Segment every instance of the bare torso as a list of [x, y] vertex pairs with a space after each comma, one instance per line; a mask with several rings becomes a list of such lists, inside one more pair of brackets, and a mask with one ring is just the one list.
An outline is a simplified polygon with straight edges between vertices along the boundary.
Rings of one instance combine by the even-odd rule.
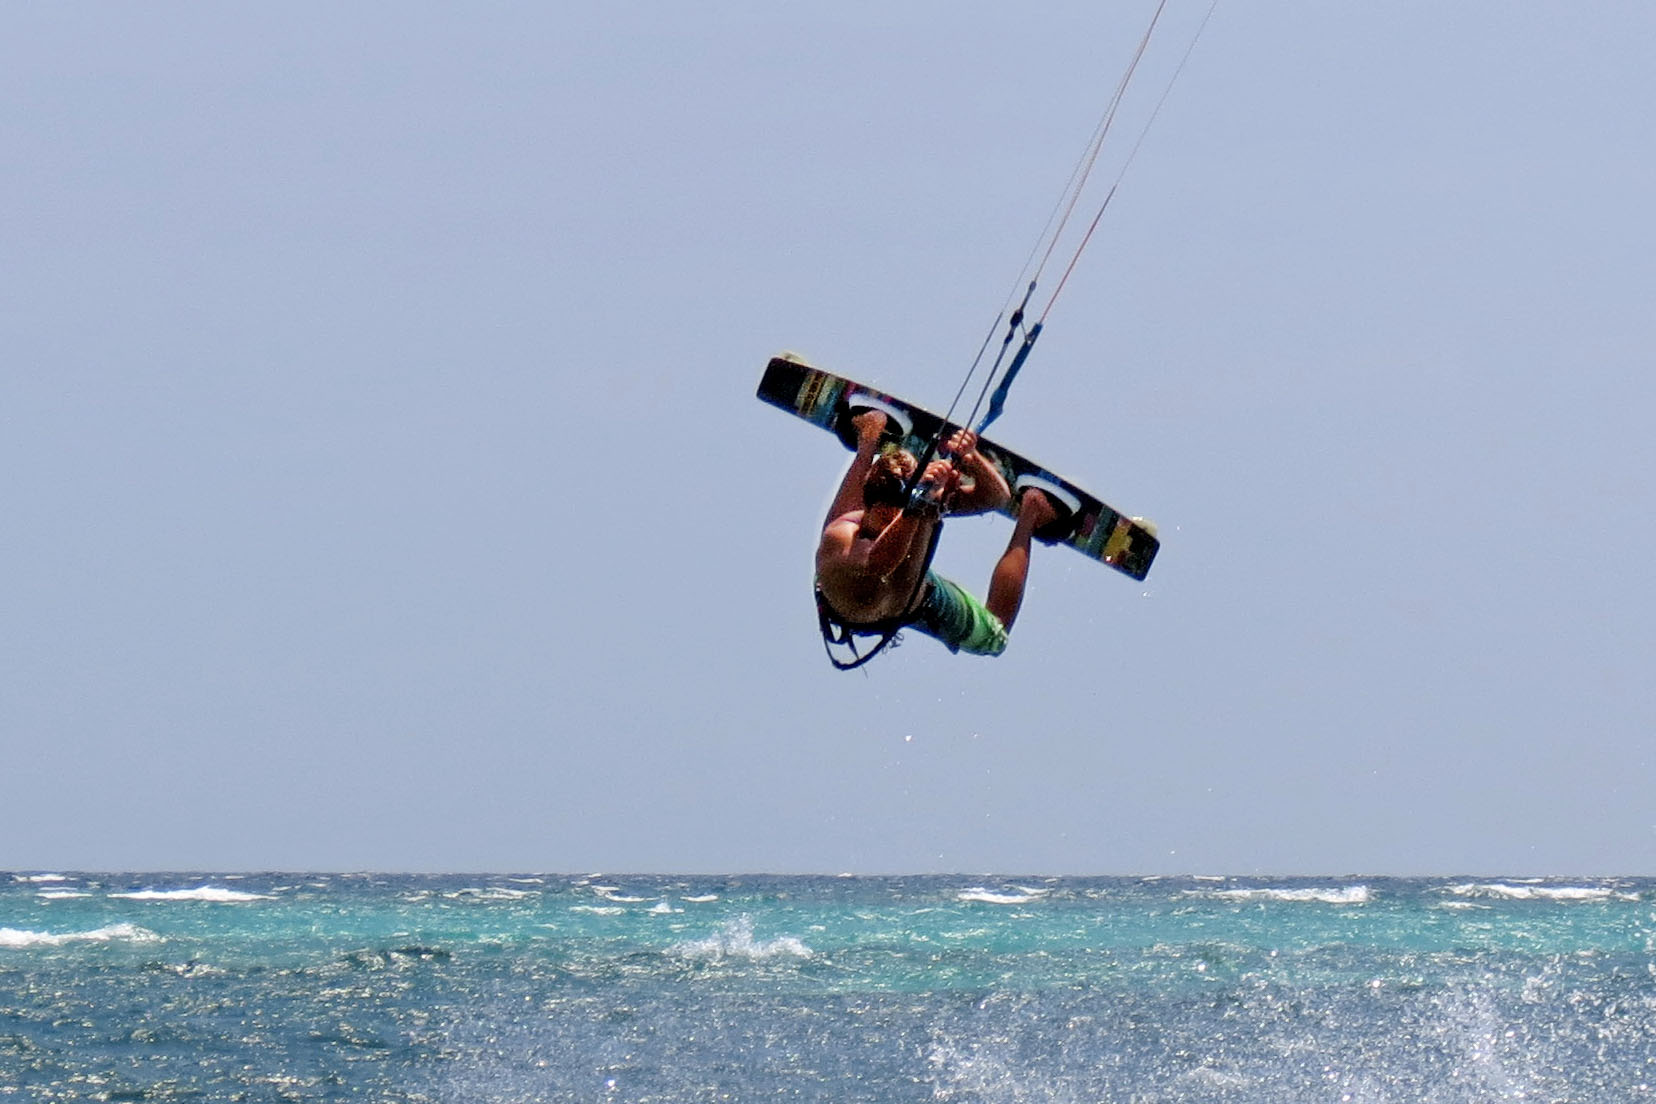
[[816, 558], [816, 582], [832, 609], [850, 623], [874, 623], [906, 615], [918, 599], [919, 586], [927, 565], [926, 553], [936, 521], [924, 520], [915, 533], [906, 556], [888, 574], [882, 575], [868, 565], [869, 556], [879, 535], [896, 517], [883, 510], [854, 510], [831, 521], [824, 531]]

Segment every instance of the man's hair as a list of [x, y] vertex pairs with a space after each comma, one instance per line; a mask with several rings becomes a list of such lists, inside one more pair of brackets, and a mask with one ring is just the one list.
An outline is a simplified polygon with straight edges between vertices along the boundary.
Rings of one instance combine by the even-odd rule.
[[884, 505], [903, 507], [907, 501], [906, 491], [905, 458], [912, 459], [904, 450], [894, 449], [877, 456], [863, 486], [863, 500], [865, 507]]

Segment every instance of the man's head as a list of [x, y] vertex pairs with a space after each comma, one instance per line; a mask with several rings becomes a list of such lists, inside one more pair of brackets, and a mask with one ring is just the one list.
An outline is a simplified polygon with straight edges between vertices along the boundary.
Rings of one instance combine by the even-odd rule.
[[889, 449], [876, 457], [863, 486], [863, 500], [865, 507], [886, 506], [903, 507], [906, 503], [905, 490], [909, 479], [917, 468], [917, 461], [912, 454], [902, 449]]

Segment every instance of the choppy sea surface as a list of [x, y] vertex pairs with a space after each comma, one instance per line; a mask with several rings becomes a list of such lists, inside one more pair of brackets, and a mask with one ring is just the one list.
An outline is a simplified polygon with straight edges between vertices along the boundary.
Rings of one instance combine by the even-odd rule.
[[1620, 1103], [1656, 1099], [1656, 880], [1354, 879], [137, 874], [0, 873], [0, 1098], [25, 1100], [581, 1102], [844, 1101], [1425, 1104], [1522, 1101]]

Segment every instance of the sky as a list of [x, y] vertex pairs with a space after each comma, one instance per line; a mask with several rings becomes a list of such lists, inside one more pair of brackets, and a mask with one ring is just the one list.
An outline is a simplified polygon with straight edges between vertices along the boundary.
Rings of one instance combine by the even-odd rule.
[[[934, 409], [948, 405], [1128, 61], [1154, 4], [712, 3], [702, 4], [6, 5], [0, 20], [0, 869], [1594, 875], [1656, 873], [1656, 489], [1654, 482], [1656, 8], [1643, 4], [1222, 2], [1168, 89], [1208, 3], [1171, 0], [1098, 171], [1121, 184], [992, 436], [1159, 526], [1164, 547], [1144, 584], [1062, 549], [1036, 548], [1027, 599], [1004, 657], [957, 657], [917, 634], [861, 673], [836, 673], [822, 655], [809, 588], [816, 527], [848, 457], [836, 440], [753, 399], [763, 364], [783, 348]], [[937, 567], [981, 593], [1011, 524], [993, 516], [950, 524]], [[1169, 95], [1124, 172], [1121, 160], [1165, 89]]]

